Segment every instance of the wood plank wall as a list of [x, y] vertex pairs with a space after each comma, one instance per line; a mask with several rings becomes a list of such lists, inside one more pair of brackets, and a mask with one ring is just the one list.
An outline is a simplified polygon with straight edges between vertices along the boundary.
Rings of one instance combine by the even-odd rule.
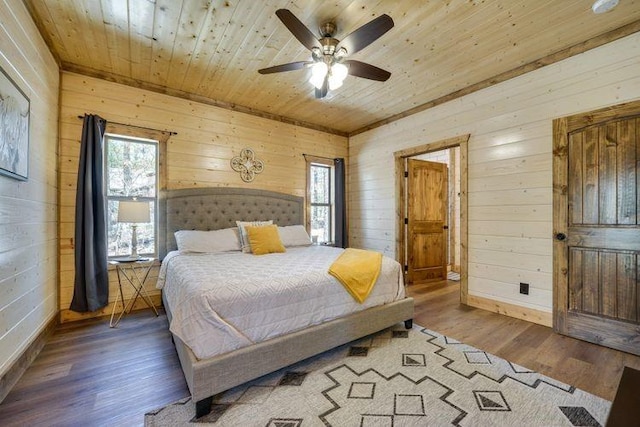
[[[68, 310], [73, 293], [74, 268], [73, 257], [73, 240], [76, 182], [82, 122], [77, 116], [87, 113], [99, 114], [108, 121], [178, 132], [168, 140], [166, 164], [166, 181], [168, 189], [196, 187], [223, 186], [257, 188], [304, 196], [306, 192], [306, 179], [304, 154], [330, 158], [347, 156], [347, 138], [199, 103], [130, 87], [98, 79], [65, 72], [62, 76], [60, 127], [61, 140], [60, 161], [60, 298], [61, 320], [66, 321], [110, 313], [112, 305], [96, 313], [81, 315]], [[246, 147], [252, 148], [258, 158], [265, 162], [265, 170], [251, 183], [244, 183], [230, 167], [230, 160]], [[117, 279], [111, 271], [110, 299], [113, 304], [116, 295]], [[156, 280], [153, 276], [147, 288], [151, 289]], [[153, 291], [154, 299], [159, 302], [159, 292]]]
[[[379, 250], [390, 256], [395, 256], [394, 152], [400, 150], [467, 133], [471, 134], [468, 148], [469, 220], [469, 301], [475, 305], [545, 324], [551, 324], [552, 291], [552, 119], [640, 98], [640, 32], [625, 38], [464, 97], [352, 137], [349, 142], [350, 166], [350, 241], [353, 246]], [[528, 282], [531, 288], [529, 296], [519, 294], [519, 282]]]
[[58, 261], [56, 224], [57, 220], [57, 174], [59, 69], [22, 2], [0, 0], [0, 66], [30, 99], [30, 135], [28, 180], [23, 182], [0, 175], [0, 378], [7, 372], [35, 339], [55, 317], [57, 310], [57, 271]]

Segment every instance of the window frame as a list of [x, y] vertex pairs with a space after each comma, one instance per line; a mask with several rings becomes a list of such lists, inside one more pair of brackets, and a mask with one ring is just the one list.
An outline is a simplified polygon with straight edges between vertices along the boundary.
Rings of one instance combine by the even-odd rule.
[[[312, 207], [317, 206], [329, 206], [329, 241], [318, 243], [324, 245], [333, 245], [335, 242], [335, 162], [331, 159], [307, 155], [305, 156], [306, 164], [306, 191], [307, 195], [306, 210], [306, 229], [311, 236], [311, 219]], [[312, 190], [311, 192], [312, 176], [311, 172], [313, 166], [322, 167], [329, 169], [329, 174], [328, 203], [312, 203]]]
[[[103, 168], [104, 172], [103, 181], [105, 208], [105, 221], [107, 228], [107, 255], [108, 259], [122, 257], [122, 254], [109, 255], [109, 228], [108, 207], [110, 201], [146, 201], [153, 202], [154, 206], [152, 219], [154, 239], [154, 253], [141, 252], [140, 255], [145, 256], [157, 257], [159, 252], [159, 199], [161, 179], [161, 141], [152, 137], [135, 136], [128, 133], [124, 134], [107, 130], [103, 137]], [[110, 139], [150, 145], [154, 146], [155, 150], [155, 196], [113, 196], [109, 195], [109, 168], [108, 164], [109, 144]]]

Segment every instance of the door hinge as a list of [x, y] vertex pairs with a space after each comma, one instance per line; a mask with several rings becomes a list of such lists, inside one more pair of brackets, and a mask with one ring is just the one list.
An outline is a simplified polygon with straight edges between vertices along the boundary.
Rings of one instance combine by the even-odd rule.
[[404, 224], [406, 224], [407, 226], [408, 222], [408, 218], [404, 218]]
[[407, 171], [404, 172], [404, 177], [407, 178], [409, 177], [409, 172]]
[[443, 227], [444, 230], [448, 230], [450, 228], [446, 225], [444, 226]]
[[407, 273], [408, 271], [408, 265], [404, 265], [404, 272]]

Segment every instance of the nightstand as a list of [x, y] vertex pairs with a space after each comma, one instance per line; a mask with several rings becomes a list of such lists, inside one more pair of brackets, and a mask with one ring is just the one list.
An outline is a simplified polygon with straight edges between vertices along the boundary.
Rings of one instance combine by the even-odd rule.
[[[109, 325], [112, 328], [117, 326], [124, 314], [130, 313], [139, 295], [147, 305], [152, 308], [156, 316], [158, 316], [158, 312], [149, 295], [144, 286], [154, 264], [154, 258], [141, 258], [135, 261], [112, 260], [108, 262], [115, 266], [118, 280], [119, 293], [114, 304]], [[127, 305], [125, 306], [122, 286], [124, 282], [128, 283], [134, 290], [134, 295]], [[122, 305], [122, 310], [114, 322], [115, 312], [119, 300]]]

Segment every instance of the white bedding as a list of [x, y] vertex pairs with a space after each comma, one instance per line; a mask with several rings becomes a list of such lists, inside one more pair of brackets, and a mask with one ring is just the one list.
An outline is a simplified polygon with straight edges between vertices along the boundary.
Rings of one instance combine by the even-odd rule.
[[191, 348], [197, 358], [204, 359], [345, 315], [359, 310], [405, 298], [401, 265], [391, 258], [383, 257], [382, 269], [373, 291], [362, 305], [356, 302], [336, 279], [328, 274], [328, 268], [343, 250], [338, 248], [320, 246], [288, 247], [287, 252], [260, 256], [239, 252], [208, 254], [171, 252], [163, 261], [157, 287], [162, 289], [173, 316], [169, 329]]

